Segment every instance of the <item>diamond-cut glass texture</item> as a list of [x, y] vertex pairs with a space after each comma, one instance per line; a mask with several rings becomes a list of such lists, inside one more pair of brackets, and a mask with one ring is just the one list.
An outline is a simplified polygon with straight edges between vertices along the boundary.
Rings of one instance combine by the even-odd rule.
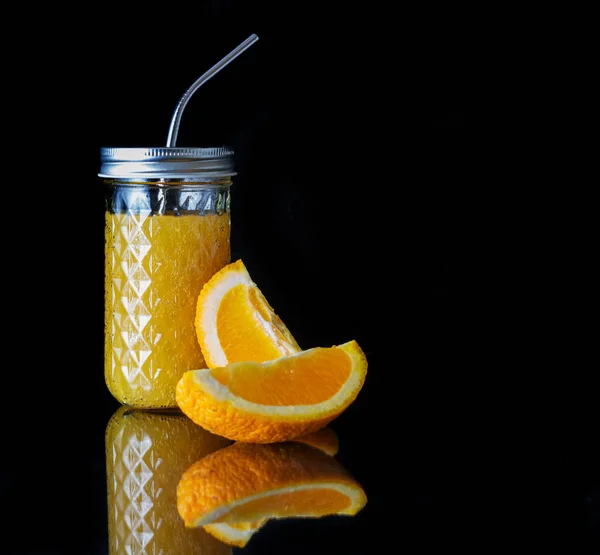
[[230, 262], [230, 233], [229, 194], [227, 188], [211, 188], [173, 191], [163, 194], [154, 187], [116, 188], [106, 213], [105, 292], [105, 378], [109, 390], [121, 403], [142, 408], [175, 407], [175, 385], [185, 371], [206, 366], [196, 336], [194, 323], [197, 298], [204, 283], [219, 269]]

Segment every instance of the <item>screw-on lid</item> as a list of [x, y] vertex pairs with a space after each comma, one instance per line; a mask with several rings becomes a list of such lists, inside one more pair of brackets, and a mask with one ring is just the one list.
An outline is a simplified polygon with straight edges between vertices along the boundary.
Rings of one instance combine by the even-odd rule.
[[234, 168], [233, 151], [226, 147], [199, 148], [181, 147], [133, 148], [118, 148], [106, 147], [101, 149], [101, 164], [98, 176], [108, 178], [156, 178], [223, 177], [236, 175]]

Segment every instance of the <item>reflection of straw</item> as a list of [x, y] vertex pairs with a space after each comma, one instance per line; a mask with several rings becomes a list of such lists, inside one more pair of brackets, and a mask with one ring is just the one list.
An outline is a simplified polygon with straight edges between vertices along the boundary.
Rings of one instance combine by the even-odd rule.
[[174, 112], [171, 122], [166, 147], [174, 147], [176, 144], [177, 136], [181, 119], [182, 113], [190, 98], [195, 91], [205, 82], [212, 77], [251, 45], [258, 40], [258, 36], [255, 34], [252, 35], [196, 80], [182, 96]]

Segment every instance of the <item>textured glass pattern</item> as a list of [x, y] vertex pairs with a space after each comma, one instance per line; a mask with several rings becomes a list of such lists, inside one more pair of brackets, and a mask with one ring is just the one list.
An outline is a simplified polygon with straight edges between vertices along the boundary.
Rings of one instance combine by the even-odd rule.
[[106, 211], [105, 256], [105, 378], [109, 390], [121, 403], [141, 408], [175, 407], [175, 385], [185, 371], [206, 366], [196, 336], [194, 321], [197, 298], [204, 283], [218, 270], [230, 262], [230, 222], [227, 193], [215, 188], [177, 192], [176, 196], [163, 191], [160, 195], [152, 188], [115, 189], [111, 210]]
[[183, 555], [200, 553], [230, 555], [231, 548], [211, 537], [202, 529], [186, 530], [176, 508], [176, 488], [181, 475], [190, 465], [203, 456], [225, 446], [228, 442], [203, 430], [181, 414], [163, 414], [155, 412], [120, 408], [109, 421], [106, 431], [107, 492], [108, 510], [109, 551], [111, 555], [122, 554]]

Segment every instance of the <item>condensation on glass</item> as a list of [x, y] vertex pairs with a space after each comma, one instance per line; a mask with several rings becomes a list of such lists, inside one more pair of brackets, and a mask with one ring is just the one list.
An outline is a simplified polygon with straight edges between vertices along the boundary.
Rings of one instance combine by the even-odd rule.
[[195, 314], [197, 299], [203, 285], [217, 271], [231, 261], [230, 238], [230, 189], [234, 175], [233, 152], [226, 148], [199, 148], [164, 147], [160, 148], [105, 148], [101, 150], [101, 170], [99, 174], [105, 193], [105, 381], [110, 392], [122, 404], [138, 408], [176, 408], [175, 386], [185, 371], [206, 367], [195, 331]]

